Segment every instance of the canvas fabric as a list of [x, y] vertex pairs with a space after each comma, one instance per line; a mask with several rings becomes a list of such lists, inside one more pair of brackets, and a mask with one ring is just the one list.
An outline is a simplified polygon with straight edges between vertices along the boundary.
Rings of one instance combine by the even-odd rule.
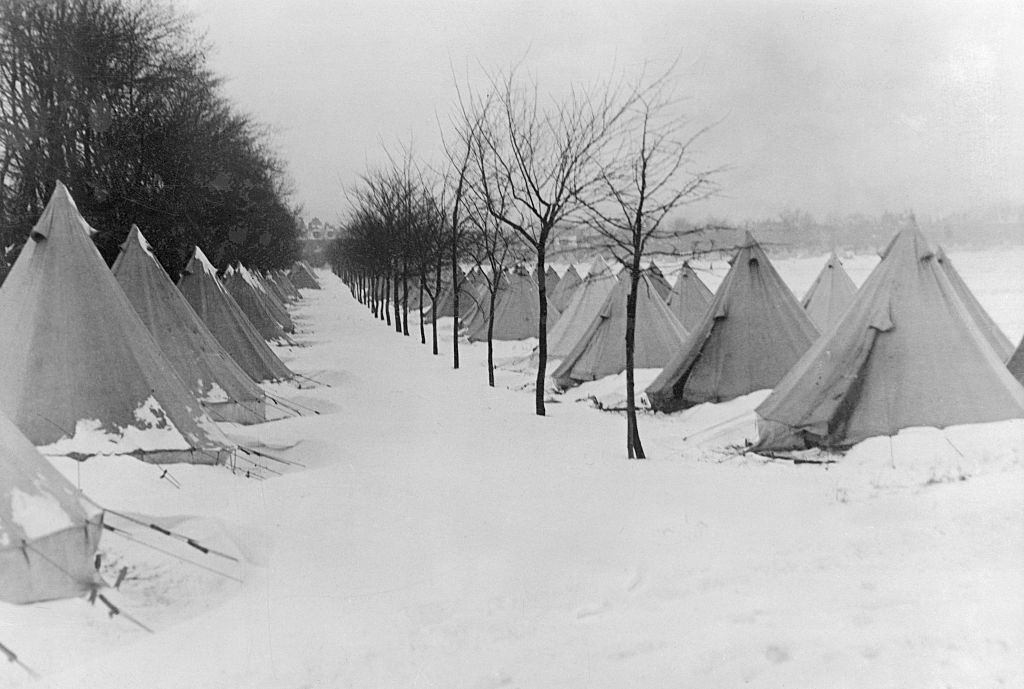
[[278, 358], [216, 276], [216, 270], [200, 248], [196, 247], [178, 282], [179, 290], [217, 340], [246, 374], [256, 382], [293, 379], [294, 375]]
[[757, 409], [759, 433], [758, 450], [777, 450], [814, 446], [847, 447], [869, 437], [890, 435], [910, 426], [943, 427], [1024, 417], [1024, 388], [1015, 380], [976, 324], [923, 235], [913, 223], [897, 234], [881, 261], [858, 292], [857, 298], [835, 329], [814, 345]]
[[[563, 388], [583, 382], [618, 374], [626, 369], [626, 357], [627, 301], [630, 290], [629, 276], [615, 281], [615, 285], [601, 309], [578, 342], [564, 358], [551, 377]], [[637, 287], [636, 316], [634, 335], [634, 368], [662, 368], [683, 345], [687, 337], [687, 332], [660, 296], [655, 279], [648, 272], [642, 272]]]
[[776, 271], [758, 243], [747, 233], [744, 244], [734, 256], [731, 267], [699, 326], [692, 332], [690, 338], [646, 390], [654, 410], [673, 411], [706, 402], [723, 402], [757, 390], [772, 388], [806, 351], [818, 336], [818, 331]]
[[159, 263], [139, 229], [133, 225], [111, 270], [134, 308], [189, 391], [200, 401], [215, 420], [251, 424], [265, 422], [265, 394], [228, 354], [175, 286]]
[[185, 386], [124, 293], [91, 240], [92, 230], [81, 216], [67, 189], [59, 182], [0, 292], [0, 408], [36, 446], [47, 446], [45, 452], [83, 458], [104, 454], [128, 454], [153, 462], [219, 463], [226, 460], [235, 448]]

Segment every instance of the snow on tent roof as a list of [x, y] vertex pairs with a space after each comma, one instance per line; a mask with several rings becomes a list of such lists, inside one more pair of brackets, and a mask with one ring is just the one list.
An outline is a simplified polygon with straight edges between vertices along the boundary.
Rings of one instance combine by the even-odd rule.
[[1008, 361], [1014, 350], [1012, 343], [995, 322], [980, 303], [960, 275], [942, 248], [938, 247], [936, 252], [937, 260], [976, 324], [1002, 361]]
[[[585, 332], [552, 375], [558, 385], [564, 387], [621, 373], [626, 367], [625, 337], [626, 333], [626, 308], [630, 287], [629, 279], [605, 281], [614, 283], [614, 288], [608, 295], [604, 304]], [[683, 345], [687, 336], [685, 329], [661, 298], [655, 280], [648, 271], [642, 271], [638, 285], [636, 311], [634, 362], [636, 368], [662, 368]]]
[[666, 302], [671, 310], [689, 333], [698, 327], [713, 298], [713, 293], [694, 272], [688, 263], [684, 262], [678, 273], [675, 283]]
[[808, 446], [847, 447], [872, 436], [888, 436], [910, 426], [942, 427], [1024, 417], [1024, 391], [981, 332], [918, 227], [912, 221], [893, 238], [881, 261], [858, 292], [856, 300], [835, 328], [815, 343], [758, 408], [759, 450], [803, 448]]
[[[492, 337], [496, 340], [521, 340], [538, 336], [540, 317], [538, 287], [536, 282], [526, 270], [516, 270], [507, 276], [508, 286], [500, 291], [495, 307], [493, 332]], [[466, 335], [470, 341], [481, 341], [487, 339], [487, 326], [489, 319], [485, 317], [471, 330], [467, 330]], [[558, 317], [558, 312], [548, 299], [548, 318], [553, 319]]]
[[157, 260], [139, 229], [133, 225], [111, 270], [138, 314], [185, 385], [216, 420], [249, 424], [265, 422], [265, 394], [227, 353], [172, 282]]
[[308, 289], [321, 289], [319, 282], [312, 270], [304, 261], [299, 261], [294, 264], [292, 269], [289, 274], [289, 278], [296, 287]]
[[102, 511], [86, 508], [74, 486], [57, 471], [5, 415], [0, 412], [0, 602], [23, 604], [78, 596], [101, 583], [92, 562], [102, 533]]
[[179, 290], [219, 342], [241, 368], [255, 381], [292, 379], [294, 375], [273, 352], [217, 277], [216, 270], [199, 247], [197, 246], [178, 283]]
[[582, 280], [574, 266], [570, 265], [566, 271], [561, 277], [557, 286], [550, 293], [549, 301], [561, 312], [565, 310], [571, 299], [576, 288], [581, 284]]
[[548, 355], [554, 359], [564, 358], [581, 339], [606, 303], [608, 296], [615, 288], [618, 281], [602, 259], [603, 270], [598, 270], [595, 274], [590, 275], [578, 285], [560, 317], [548, 331]]
[[673, 411], [704, 402], [721, 402], [758, 390], [772, 388], [818, 337], [818, 332], [759, 246], [748, 231], [744, 244], [733, 257], [731, 267], [700, 324], [692, 333], [686, 344], [647, 389], [652, 407], [659, 411]]
[[844, 269], [838, 255], [833, 251], [802, 300], [802, 305], [810, 318], [820, 331], [825, 332], [841, 318], [856, 296], [857, 288]]
[[60, 181], [0, 292], [0, 397], [0, 406], [34, 444], [45, 447], [44, 453], [84, 457], [116, 454], [133, 455], [152, 462], [220, 463], [235, 449], [182, 383], [106, 265], [89, 236], [91, 232], [64, 186]]

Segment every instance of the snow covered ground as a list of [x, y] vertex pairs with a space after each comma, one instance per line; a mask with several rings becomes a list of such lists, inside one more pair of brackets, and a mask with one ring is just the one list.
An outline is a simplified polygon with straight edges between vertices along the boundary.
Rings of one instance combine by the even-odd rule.
[[[669, 416], [644, 414], [640, 426], [653, 461], [625, 461], [621, 413], [595, 410], [581, 393], [551, 397], [547, 418], [534, 417], [528, 374], [509, 366], [498, 373], [498, 389], [486, 387], [485, 345], [462, 346], [463, 369], [449, 369], [451, 319], [443, 320], [442, 357], [372, 318], [335, 277], [323, 274], [324, 291], [308, 292], [294, 314], [302, 346], [283, 351], [289, 366], [331, 387], [275, 386], [275, 392], [322, 412], [251, 427], [226, 427], [233, 436], [305, 467], [268, 462], [265, 481], [218, 468], [172, 465], [168, 471], [130, 459], [55, 463], [99, 504], [183, 532], [240, 561], [205, 555], [117, 517], [109, 519], [131, 535], [220, 573], [213, 573], [108, 532], [101, 544], [108, 581], [127, 565], [127, 580], [110, 598], [155, 634], [78, 599], [21, 607], [0, 604], [0, 639], [52, 687], [666, 687], [1024, 687], [1024, 426], [1017, 422], [939, 432], [925, 429], [865, 442], [836, 464], [794, 464], [741, 455], [727, 448], [753, 434], [751, 411], [765, 393]], [[974, 260], [951, 251], [954, 262], [1012, 340], [1024, 333], [1023, 251]], [[779, 270], [799, 295], [820, 268], [825, 257], [780, 262]], [[0, 665], [0, 686], [30, 684], [24, 671], [10, 663]], [[507, 363], [529, 353], [529, 343], [501, 343], [497, 357]], [[874, 259], [847, 261], [855, 282], [862, 282]], [[615, 395], [615, 380], [594, 382], [596, 396]]]

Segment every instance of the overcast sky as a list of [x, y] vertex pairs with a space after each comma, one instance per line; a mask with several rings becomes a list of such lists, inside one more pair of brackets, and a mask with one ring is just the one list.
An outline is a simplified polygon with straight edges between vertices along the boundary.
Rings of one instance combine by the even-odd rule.
[[505, 68], [522, 57], [546, 89], [557, 91], [573, 80], [591, 81], [612, 71], [634, 69], [645, 62], [666, 66], [679, 55], [679, 89], [687, 98], [684, 114], [697, 123], [721, 121], [703, 141], [699, 153], [708, 166], [732, 166], [720, 179], [723, 196], [689, 212], [695, 218], [714, 213], [736, 219], [773, 215], [787, 207], [800, 207], [816, 214], [912, 210], [925, 217], [992, 203], [1024, 203], [1024, 0], [885, 2], [768, 2], [764, 0], [644, 2], [636, 0], [451, 1], [385, 2], [373, 0], [180, 0], [214, 47], [211, 66], [227, 80], [226, 91], [241, 107], [275, 129], [275, 144], [286, 162], [304, 212], [333, 222], [345, 213], [343, 189], [380, 158], [381, 145], [411, 140], [424, 158], [438, 155], [438, 118], [445, 118], [454, 100], [452, 69], [475, 78], [484, 69]]

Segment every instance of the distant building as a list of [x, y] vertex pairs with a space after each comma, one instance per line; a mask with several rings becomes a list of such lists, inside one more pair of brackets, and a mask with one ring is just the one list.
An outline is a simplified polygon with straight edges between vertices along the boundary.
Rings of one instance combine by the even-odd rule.
[[302, 258], [313, 265], [323, 265], [326, 260], [324, 256], [328, 244], [340, 235], [340, 228], [323, 221], [319, 217], [314, 217], [306, 223], [300, 219], [299, 223], [300, 235], [299, 239], [302, 250]]

